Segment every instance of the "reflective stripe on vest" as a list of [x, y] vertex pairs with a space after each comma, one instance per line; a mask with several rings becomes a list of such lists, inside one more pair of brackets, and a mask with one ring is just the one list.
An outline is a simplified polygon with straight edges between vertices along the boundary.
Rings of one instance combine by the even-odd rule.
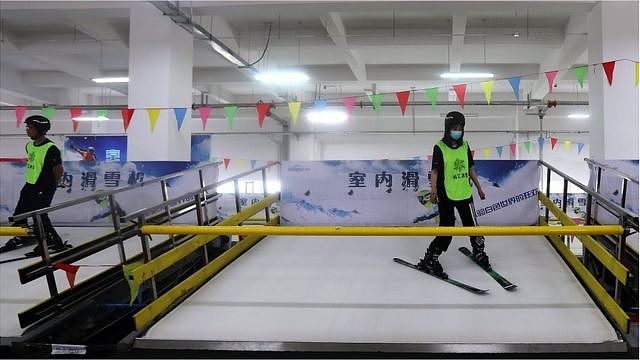
[[441, 151], [443, 156], [443, 161], [444, 173], [443, 175], [446, 194], [448, 198], [455, 201], [468, 199], [473, 194], [469, 180], [468, 145], [465, 140], [463, 145], [455, 149], [448, 147], [441, 139], [437, 144]]
[[40, 146], [35, 146], [34, 142], [32, 141], [26, 144], [26, 148], [28, 156], [27, 167], [25, 174], [25, 181], [30, 184], [35, 184], [37, 181], [44, 165], [44, 161], [47, 153], [50, 147], [55, 146], [55, 143], [51, 142], [48, 142]]

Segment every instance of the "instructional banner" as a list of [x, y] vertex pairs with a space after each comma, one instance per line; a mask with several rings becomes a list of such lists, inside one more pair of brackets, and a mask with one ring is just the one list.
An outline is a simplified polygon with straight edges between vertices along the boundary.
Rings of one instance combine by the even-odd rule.
[[[280, 208], [282, 225], [338, 225], [369, 226], [377, 225], [398, 226], [433, 226], [438, 224], [439, 218], [437, 205], [430, 203], [430, 177], [431, 161], [417, 160], [372, 160], [368, 161], [340, 161], [284, 162], [281, 167], [281, 195]], [[539, 169], [536, 161], [483, 160], [475, 162], [476, 171], [486, 196], [486, 200], [480, 200], [475, 189], [473, 194], [478, 223], [482, 225], [531, 225], [537, 223], [539, 210], [537, 197], [538, 189]]]
[[[599, 193], [608, 199], [619, 205], [622, 205], [623, 187], [623, 178], [618, 174], [604, 169], [601, 171], [600, 180]], [[598, 162], [628, 175], [628, 177], [638, 179], [639, 167], [639, 160], [598, 160]], [[625, 196], [624, 208], [637, 215], [639, 212], [639, 201], [638, 184], [631, 181], [627, 181], [626, 198]], [[592, 215], [599, 224], [619, 224], [618, 218], [603, 207], [592, 205]], [[595, 191], [598, 174], [597, 169], [590, 165], [590, 172], [589, 187]]]
[[[150, 161], [128, 162], [105, 162], [70, 161], [63, 162], [64, 172], [62, 178], [64, 186], [56, 191], [52, 204], [53, 205], [82, 197], [138, 183], [191, 168], [200, 164], [195, 162], [168, 162]], [[72, 224], [111, 225], [112, 221], [110, 215], [111, 208], [107, 197], [103, 196], [91, 201], [51, 213], [50, 217], [55, 225]], [[3, 175], [0, 184], [0, 221], [4, 223], [8, 222], [8, 217], [12, 215], [18, 200], [20, 191], [24, 184], [25, 162], [0, 162], [0, 171]], [[121, 216], [134, 211], [163, 202], [160, 181], [149, 185], [114, 194], [116, 212]], [[166, 181], [169, 199], [200, 188], [198, 171], [193, 171]], [[203, 169], [203, 176], [207, 185], [218, 180], [218, 170], [216, 166]], [[193, 224], [197, 223], [195, 215], [187, 214], [173, 222]], [[209, 218], [217, 215], [217, 205], [213, 202], [208, 208]]]

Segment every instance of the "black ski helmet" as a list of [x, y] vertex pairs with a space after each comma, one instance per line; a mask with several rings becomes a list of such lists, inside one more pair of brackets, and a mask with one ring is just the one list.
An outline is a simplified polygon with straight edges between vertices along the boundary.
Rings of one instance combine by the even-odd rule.
[[49, 119], [41, 115], [31, 115], [25, 119], [24, 123], [33, 127], [36, 128], [40, 135], [44, 135], [49, 129], [50, 131], [51, 125]]
[[465, 116], [460, 112], [456, 111], [452, 111], [448, 113], [447, 113], [445, 117], [445, 131], [450, 131], [450, 129], [458, 125], [465, 126]]

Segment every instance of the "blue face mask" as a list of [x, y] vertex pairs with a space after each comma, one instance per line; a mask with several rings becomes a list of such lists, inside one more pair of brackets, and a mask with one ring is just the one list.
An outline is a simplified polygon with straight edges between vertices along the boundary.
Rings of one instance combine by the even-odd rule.
[[453, 130], [449, 132], [451, 133], [450, 134], [452, 138], [452, 139], [457, 140], [461, 138], [462, 136], [462, 131], [460, 131]]

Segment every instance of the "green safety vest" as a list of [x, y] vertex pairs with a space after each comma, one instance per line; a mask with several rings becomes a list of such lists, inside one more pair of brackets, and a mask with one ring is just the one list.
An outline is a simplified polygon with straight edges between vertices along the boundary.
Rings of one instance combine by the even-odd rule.
[[26, 149], [28, 156], [27, 167], [25, 175], [25, 179], [27, 183], [32, 184], [36, 183], [42, 171], [46, 155], [50, 147], [55, 146], [55, 143], [51, 142], [48, 142], [40, 146], [35, 146], [34, 141], [32, 141], [26, 144]]
[[448, 198], [455, 201], [468, 199], [472, 195], [472, 191], [469, 179], [468, 148], [468, 144], [465, 140], [463, 145], [455, 149], [449, 148], [441, 139], [437, 144], [443, 154], [444, 168], [444, 175], [443, 173], [445, 191]]

